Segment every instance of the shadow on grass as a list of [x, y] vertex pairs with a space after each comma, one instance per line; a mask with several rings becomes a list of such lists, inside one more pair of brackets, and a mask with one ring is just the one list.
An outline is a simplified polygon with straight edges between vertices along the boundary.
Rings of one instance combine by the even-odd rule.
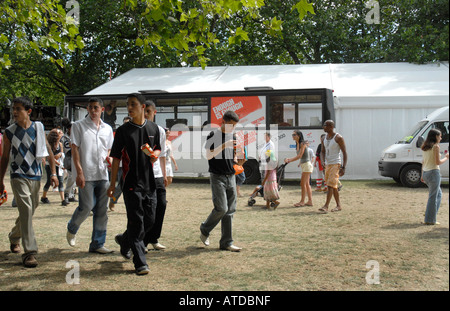
[[423, 227], [423, 225], [419, 223], [395, 223], [397, 224], [393, 224], [386, 226], [382, 227], [382, 229], [386, 229], [401, 230], [413, 229], [421, 227]]
[[419, 233], [417, 236], [420, 239], [426, 240], [439, 239], [445, 239], [445, 244], [448, 245], [449, 241], [449, 228], [448, 228], [433, 226], [431, 231]]
[[394, 230], [402, 230], [415, 229], [425, 227], [431, 228], [431, 230], [426, 232], [422, 232], [417, 234], [417, 238], [422, 240], [439, 239], [445, 239], [445, 244], [449, 244], [449, 228], [442, 227], [436, 226], [426, 226], [420, 223], [397, 223], [399, 224], [394, 224], [383, 227], [381, 229]]
[[[119, 273], [129, 273], [123, 267], [125, 260], [122, 262], [117, 260], [121, 255], [117, 252], [109, 254], [99, 254], [82, 251], [78, 252], [65, 249], [52, 248], [44, 251], [40, 251], [36, 254], [36, 258], [38, 261], [38, 267], [32, 269], [23, 267], [21, 258], [23, 253], [17, 254], [13, 254], [8, 251], [2, 252], [0, 254], [0, 269], [7, 270], [17, 267], [21, 268], [25, 270], [37, 271], [41, 268], [43, 272], [42, 276], [46, 279], [52, 279], [52, 272], [47, 269], [53, 265], [54, 267], [61, 266], [65, 272], [60, 271], [53, 273], [56, 274], [67, 273], [68, 269], [64, 270], [66, 263], [70, 261], [78, 261], [80, 262], [86, 259], [99, 259], [97, 263], [102, 268], [96, 268], [91, 271], [87, 270], [83, 270], [83, 274], [92, 275], [92, 278], [99, 278], [99, 271], [102, 271], [101, 276], [102, 278], [111, 275], [115, 275]], [[34, 274], [35, 277], [39, 278], [39, 274]], [[107, 260], [110, 257], [111, 261]]]

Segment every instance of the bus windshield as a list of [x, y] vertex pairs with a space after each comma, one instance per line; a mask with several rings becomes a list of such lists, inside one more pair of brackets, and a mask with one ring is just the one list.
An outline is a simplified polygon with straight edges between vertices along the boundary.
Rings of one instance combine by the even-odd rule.
[[408, 133], [403, 139], [397, 142], [397, 144], [410, 144], [416, 136], [428, 123], [428, 121], [420, 121], [422, 122], [418, 122]]

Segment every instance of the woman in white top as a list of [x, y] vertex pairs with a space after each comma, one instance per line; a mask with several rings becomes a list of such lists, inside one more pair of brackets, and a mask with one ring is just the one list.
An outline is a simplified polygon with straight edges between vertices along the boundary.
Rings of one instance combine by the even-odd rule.
[[449, 154], [447, 153], [444, 158], [440, 159], [440, 148], [439, 144], [442, 138], [442, 135], [440, 131], [436, 129], [431, 129], [429, 132], [427, 137], [421, 148], [423, 151], [422, 174], [421, 181], [427, 184], [429, 191], [429, 195], [425, 215], [424, 225], [431, 225], [440, 224], [435, 220], [441, 203], [442, 193], [440, 186], [441, 181], [440, 170], [439, 166], [449, 159]]

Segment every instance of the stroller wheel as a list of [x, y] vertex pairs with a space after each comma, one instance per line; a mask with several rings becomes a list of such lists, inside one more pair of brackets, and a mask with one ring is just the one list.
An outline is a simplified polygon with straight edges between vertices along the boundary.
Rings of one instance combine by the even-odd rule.
[[248, 205], [251, 206], [253, 206], [256, 202], [257, 201], [252, 198], [251, 197], [248, 201]]

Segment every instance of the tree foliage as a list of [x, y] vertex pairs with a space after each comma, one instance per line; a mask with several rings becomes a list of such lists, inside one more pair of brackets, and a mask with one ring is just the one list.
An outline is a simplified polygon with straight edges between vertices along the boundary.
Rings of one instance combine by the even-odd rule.
[[[368, 23], [366, 18], [369, 12], [368, 1], [352, 0], [329, 1], [283, 0], [120, 0], [2, 0], [0, 6], [0, 99], [23, 94], [42, 98], [44, 103], [60, 105], [64, 94], [82, 94], [107, 81], [110, 76], [114, 77], [136, 67], [160, 67], [226, 65], [286, 64], [381, 62], [413, 62], [448, 61], [449, 5], [447, 0], [379, 0], [380, 23]], [[70, 14], [76, 7], [80, 18], [76, 21]]]

